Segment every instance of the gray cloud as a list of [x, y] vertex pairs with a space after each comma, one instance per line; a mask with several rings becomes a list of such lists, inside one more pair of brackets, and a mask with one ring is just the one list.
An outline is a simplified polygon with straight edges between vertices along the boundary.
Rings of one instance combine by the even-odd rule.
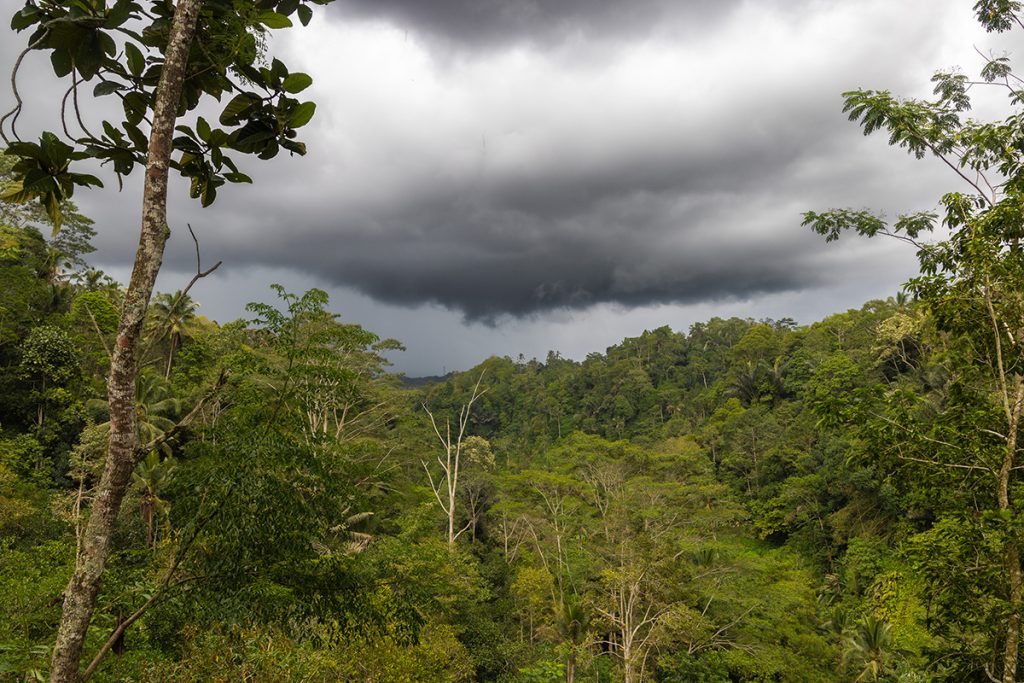
[[[830, 249], [799, 225], [801, 210], [848, 204], [896, 210], [931, 207], [943, 180], [940, 167], [912, 163], [877, 140], [865, 142], [841, 114], [839, 93], [861, 78], [900, 90], [919, 79], [919, 74], [894, 72], [890, 65], [904, 53], [898, 38], [914, 39], [932, 51], [942, 45], [942, 12], [934, 11], [932, 21], [861, 35], [876, 22], [864, 13], [836, 10], [791, 26], [777, 15], [757, 38], [757, 46], [773, 55], [769, 62], [730, 45], [764, 9], [747, 9], [718, 35], [683, 47], [658, 41], [615, 49], [600, 64], [584, 66], [539, 52], [500, 53], [452, 64], [432, 62], [430, 49], [384, 29], [325, 28], [325, 35], [356, 42], [347, 54], [358, 55], [362, 39], [398, 53], [397, 67], [384, 62], [372, 79], [344, 73], [321, 73], [325, 116], [318, 122], [312, 156], [259, 168], [256, 188], [226, 194], [205, 247], [240, 263], [293, 267], [338, 287], [352, 288], [385, 303], [409, 307], [431, 302], [462, 313], [467, 320], [500, 323], [502, 319], [611, 304], [628, 307], [741, 300], [832, 285], [859, 267], [855, 252]], [[845, 50], [831, 30], [857, 19]], [[183, 268], [192, 256], [185, 248], [169, 262]], [[725, 78], [704, 60], [717, 60], [729, 73]], [[298, 50], [297, 57], [311, 60], [320, 52]], [[891, 20], [895, 11], [872, 5]]]
[[[961, 0], [843, 3], [702, 2], [556, 2], [345, 0], [334, 5], [330, 21], [320, 21], [273, 46], [293, 68], [312, 72], [320, 113], [305, 135], [312, 153], [304, 159], [245, 160], [255, 186], [225, 188], [214, 208], [204, 211], [185, 200], [182, 186], [172, 190], [171, 221], [176, 230], [166, 258], [168, 269], [188, 272], [195, 258], [183, 223], [197, 227], [206, 260], [225, 259], [225, 269], [277, 268], [355, 295], [365, 311], [367, 296], [401, 310], [445, 308], [466, 319], [507, 328], [562, 315], [589, 316], [606, 324], [609, 310], [660, 310], [664, 305], [735, 310], [744, 302], [771, 301], [775, 311], [819, 288], [851, 292], [871, 253], [873, 287], [883, 280], [888, 246], [829, 248], [799, 225], [800, 210], [838, 205], [871, 206], [889, 210], [927, 208], [954, 183], [936, 166], [914, 164], [876, 139], [865, 141], [840, 112], [839, 92], [862, 85], [910, 92], [947, 59], [971, 56], [970, 13]], [[111, 267], [129, 261], [137, 239], [138, 177], [120, 195], [107, 191], [79, 196], [83, 210], [100, 224], [98, 263]], [[24, 84], [35, 111], [45, 107], [44, 91], [30, 77]], [[211, 298], [266, 299], [266, 291], [211, 293]], [[421, 332], [411, 324], [407, 333], [388, 331], [408, 341]], [[887, 287], [906, 275], [894, 269]]]
[[517, 44], [548, 45], [561, 42], [599, 39], [615, 41], [631, 37], [663, 33], [682, 34], [708, 30], [740, 4], [739, 0], [628, 0], [436, 0], [429, 2], [414, 0], [341, 0], [332, 7], [332, 13], [344, 20], [385, 20], [456, 47], [491, 48]]

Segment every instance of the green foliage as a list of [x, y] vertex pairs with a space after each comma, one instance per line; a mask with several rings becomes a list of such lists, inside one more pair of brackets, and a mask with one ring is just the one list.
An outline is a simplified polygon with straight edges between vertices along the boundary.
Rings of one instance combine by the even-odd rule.
[[[40, 201], [56, 231], [62, 226], [64, 202], [70, 199], [76, 187], [102, 185], [97, 177], [71, 171], [71, 163], [90, 157], [112, 165], [119, 181], [144, 162], [149, 142], [140, 126], [151, 114], [173, 6], [153, 2], [148, 11], [135, 0], [118, 0], [112, 4], [71, 1], [27, 5], [11, 19], [15, 31], [32, 30], [27, 42], [35, 49], [48, 52], [55, 76], [73, 75], [76, 94], [79, 83], [96, 82], [93, 97], [116, 96], [122, 104], [123, 118], [102, 121], [102, 135], [83, 128], [78, 136], [66, 141], [47, 131], [37, 143], [20, 141], [14, 127], [21, 109], [20, 103], [0, 123], [10, 120], [13, 142], [9, 141], [7, 154], [16, 158], [2, 199], [13, 202]], [[312, 17], [309, 4], [322, 5], [330, 0], [270, 0], [256, 4], [238, 1], [204, 3], [201, 8], [183, 88], [181, 117], [196, 109], [205, 94], [219, 100], [231, 94], [218, 120], [225, 128], [215, 128], [201, 116], [175, 127], [172, 167], [190, 181], [190, 195], [208, 207], [224, 183], [252, 182], [226, 153], [238, 152], [269, 160], [282, 150], [304, 155], [306, 146], [297, 140], [297, 129], [310, 122], [316, 105], [291, 97], [311, 84], [308, 74], [292, 73], [276, 58], [267, 66], [261, 66], [262, 48], [267, 31], [291, 27], [290, 15], [297, 13], [304, 24]], [[149, 22], [142, 31], [135, 29], [144, 19]]]
[[[1005, 87], [1011, 110], [1003, 120], [987, 123], [966, 117], [975, 83], [959, 72], [938, 72], [933, 78], [935, 100], [898, 99], [883, 90], [845, 92], [846, 110], [867, 134], [886, 130], [891, 145], [903, 147], [918, 158], [936, 157], [957, 173], [969, 192], [950, 192], [941, 198], [948, 238], [927, 244], [918, 239], [933, 228], [939, 216], [929, 213], [902, 216], [890, 225], [871, 213], [841, 210], [805, 213], [804, 223], [831, 241], [848, 229], [870, 237], [881, 233], [915, 245], [922, 273], [906, 284], [936, 328], [935, 340], [927, 338], [925, 320], [902, 314], [891, 318], [879, 329], [886, 383], [844, 393], [854, 410], [831, 411], [823, 391], [818, 412], [832, 424], [854, 423], [868, 446], [864, 457], [891, 472], [890, 491], [904, 490], [905, 502], [924, 523], [910, 539], [916, 579], [923, 579], [928, 597], [928, 630], [939, 639], [930, 640], [902, 610], [915, 610], [915, 582], [902, 571], [889, 571], [873, 583], [874, 610], [900, 622], [900, 636], [917, 648], [942, 652], [937, 669], [943, 680], [964, 680], [983, 671], [990, 679], [1015, 680], [1019, 667], [1020, 557], [1021, 533], [1016, 522], [1021, 414], [1024, 403], [1024, 358], [1020, 345], [1024, 323], [1020, 292], [1024, 277], [1024, 253], [1020, 245], [1024, 167], [1019, 146], [1021, 90], [1007, 58], [985, 58], [980, 83]], [[857, 662], [857, 680], [879, 680], [894, 668], [888, 651], [893, 638], [889, 625], [871, 614], [848, 642]], [[977, 18], [988, 31], [1004, 31], [1020, 24], [1020, 2], [976, 2]], [[868, 564], [862, 546], [849, 546], [848, 567]], [[850, 384], [852, 369], [834, 372], [822, 386]], [[926, 546], [934, 556], [926, 559], [917, 553]], [[854, 580], [857, 591], [867, 588], [862, 580]]]
[[517, 675], [513, 680], [517, 683], [559, 683], [565, 680], [565, 666], [561, 661], [541, 661], [520, 669]]
[[19, 372], [24, 379], [37, 383], [41, 386], [66, 384], [78, 374], [77, 350], [65, 332], [59, 328], [48, 326], [34, 327], [21, 345]]

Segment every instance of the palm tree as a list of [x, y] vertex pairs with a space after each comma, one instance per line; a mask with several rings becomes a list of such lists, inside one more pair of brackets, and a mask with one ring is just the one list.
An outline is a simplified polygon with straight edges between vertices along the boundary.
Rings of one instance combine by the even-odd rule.
[[159, 341], [167, 337], [169, 344], [169, 348], [165, 368], [164, 377], [169, 378], [173, 363], [175, 351], [180, 345], [181, 339], [191, 335], [198, 305], [189, 295], [184, 293], [179, 290], [173, 294], [161, 293], [157, 294], [151, 306], [154, 329], [154, 340]]
[[902, 652], [893, 648], [891, 627], [883, 620], [868, 614], [852, 630], [846, 641], [846, 646], [843, 657], [844, 662], [858, 670], [853, 683], [865, 681], [879, 682], [891, 669], [892, 665]]
[[[137, 438], [140, 445], [153, 444], [176, 425], [174, 419], [180, 411], [181, 405], [168, 380], [149, 370], [145, 370], [139, 374], [136, 384], [136, 404]], [[174, 466], [173, 453], [170, 443], [164, 441], [148, 452], [133, 472], [133, 478], [142, 488], [142, 500], [140, 504], [140, 512], [147, 531], [147, 544], [155, 548], [157, 527], [156, 522], [157, 514], [167, 515], [167, 504], [159, 496], [159, 492]], [[88, 401], [88, 406], [98, 411], [109, 412], [108, 401], [100, 399]], [[109, 420], [98, 425], [109, 430]]]
[[374, 512], [367, 511], [350, 514], [350, 508], [346, 507], [341, 513], [344, 519], [340, 524], [328, 528], [324, 540], [313, 542], [313, 547], [320, 555], [329, 556], [355, 555], [364, 551], [374, 539], [374, 535], [365, 531], [355, 529], [374, 517]]
[[[175, 425], [174, 419], [180, 411], [181, 405], [179, 399], [174, 396], [172, 387], [166, 379], [149, 370], [145, 370], [139, 374], [136, 386], [136, 411], [138, 443], [143, 445], [155, 442]], [[101, 399], [95, 399], [88, 402], [88, 406], [104, 413], [109, 412], [108, 401]], [[166, 457], [170, 457], [172, 453], [169, 443], [159, 444], [159, 449]], [[109, 427], [109, 420], [101, 425]]]
[[574, 683], [577, 658], [580, 651], [586, 646], [590, 628], [591, 614], [576, 594], [569, 594], [564, 597], [556, 607], [555, 614], [555, 629], [560, 641], [568, 648], [565, 671], [566, 683]]
[[157, 541], [157, 515], [166, 519], [168, 515], [168, 503], [158, 495], [166, 482], [176, 463], [172, 457], [161, 460], [159, 452], [154, 448], [138, 465], [133, 473], [133, 480], [139, 485], [141, 492], [140, 512], [146, 529], [148, 546], [155, 548]]

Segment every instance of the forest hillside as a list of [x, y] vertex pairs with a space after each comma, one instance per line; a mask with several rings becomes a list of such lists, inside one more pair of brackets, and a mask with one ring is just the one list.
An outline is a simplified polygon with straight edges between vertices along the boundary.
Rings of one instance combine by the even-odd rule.
[[[960, 189], [941, 196], [935, 210], [886, 217], [880, 211], [807, 207], [802, 220], [807, 240], [857, 237], [901, 240], [918, 255], [919, 273], [893, 296], [804, 325], [789, 319], [715, 317], [685, 329], [651, 328], [582, 359], [496, 357], [443, 377], [408, 379], [389, 370], [402, 341], [382, 337], [333, 310], [327, 293], [267, 283], [236, 321], [219, 324], [199, 314], [198, 294], [217, 282], [196, 251], [196, 276], [176, 292], [154, 291], [168, 237], [168, 180], [172, 171], [188, 180], [188, 195], [206, 208], [226, 183], [251, 183], [233, 159], [306, 153], [297, 137], [317, 108], [299, 96], [313, 81], [268, 54], [267, 34], [310, 22], [324, 0], [27, 1], [12, 19], [12, 30], [32, 32], [13, 69], [14, 107], [0, 122], [0, 337], [0, 681], [312, 681], [553, 683], [557, 681], [1017, 683], [1024, 605], [1021, 435], [1024, 400], [1024, 83], [1005, 56], [983, 54], [979, 81], [953, 70], [936, 73], [929, 99], [901, 99], [882, 89], [845, 92], [845, 113], [866, 134], [882, 132], [892, 146], [950, 169]], [[108, 166], [119, 183], [137, 167], [143, 171], [140, 240], [129, 282], [120, 283], [89, 263], [97, 228], [72, 202], [73, 192], [101, 184], [77, 164]], [[71, 80], [59, 108], [63, 131], [22, 140], [15, 128], [25, 102], [16, 87], [23, 56], [46, 50], [54, 77]], [[974, 15], [988, 33], [1024, 28], [1019, 1], [978, 0]], [[79, 87], [87, 81], [94, 97], [117, 99], [111, 119], [89, 129], [79, 110]], [[983, 87], [1007, 96], [1004, 119], [981, 123], [970, 116], [971, 95]], [[213, 123], [200, 114], [213, 100], [221, 107]]]

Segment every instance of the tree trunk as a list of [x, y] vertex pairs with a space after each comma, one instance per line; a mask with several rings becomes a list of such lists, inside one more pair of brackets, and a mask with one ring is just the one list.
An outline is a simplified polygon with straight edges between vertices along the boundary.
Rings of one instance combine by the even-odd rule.
[[[1004, 646], [1002, 683], [1016, 683], [1016, 677], [1019, 654], [1019, 645], [1021, 632], [1022, 576], [1019, 548], [1016, 538], [1012, 537], [1006, 543], [1006, 562], [1009, 604], [1011, 610], [1006, 629], [1006, 641]], [[1012, 472], [1015, 464], [1016, 444], [1021, 412], [1024, 408], [1024, 378], [1014, 375], [1014, 403], [1008, 406], [1009, 417], [1007, 435], [1007, 444], [1003, 463], [999, 475], [997, 498], [1000, 511], [1011, 511], [1011, 503], [1009, 495]]]
[[147, 547], [151, 548], [155, 548], [156, 542], [154, 530], [155, 514], [155, 502], [149, 493], [146, 493], [143, 498], [140, 504], [140, 509], [146, 530], [146, 539]]
[[156, 92], [145, 176], [140, 240], [130, 281], [126, 292], [108, 379], [108, 399], [110, 410], [110, 433], [105, 465], [84, 534], [74, 573], [64, 593], [63, 611], [52, 657], [50, 683], [73, 683], [79, 679], [79, 669], [83, 646], [100, 587], [120, 506], [136, 463], [137, 439], [136, 429], [135, 386], [138, 367], [137, 356], [141, 330], [149, 300], [161, 265], [164, 248], [169, 232], [166, 220], [167, 181], [174, 129], [190, 49], [202, 0], [179, 0], [172, 21], [165, 58]]
[[175, 333], [171, 335], [169, 353], [166, 365], [165, 374], [165, 379], [168, 379], [171, 371], [178, 335]]
[[1021, 625], [1022, 581], [1018, 544], [1012, 540], [1007, 547], [1006, 559], [1008, 567], [1009, 593], [1009, 599], [1012, 611], [1007, 626], [1004, 653], [1002, 683], [1015, 683], [1018, 659], [1018, 655]]
[[636, 683], [636, 677], [633, 659], [633, 655], [628, 646], [624, 644], [623, 650], [624, 660], [624, 683]]
[[450, 484], [448, 500], [449, 500], [448, 515], [448, 544], [449, 550], [453, 550], [455, 542], [455, 513], [456, 499], [454, 486]]

